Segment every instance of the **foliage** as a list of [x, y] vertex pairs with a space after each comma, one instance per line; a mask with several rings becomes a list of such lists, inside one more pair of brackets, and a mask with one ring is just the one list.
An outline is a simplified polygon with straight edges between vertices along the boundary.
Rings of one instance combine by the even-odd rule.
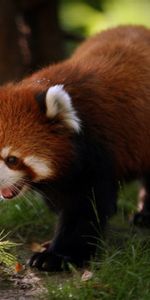
[[[54, 275], [42, 274], [44, 285], [49, 295], [44, 294], [43, 299], [60, 300], [58, 299], [70, 300], [68, 299], [79, 300], [101, 300], [105, 299], [114, 300], [130, 299], [135, 300], [148, 300], [150, 291], [150, 266], [149, 262], [150, 252], [150, 244], [149, 231], [132, 228], [129, 223], [129, 216], [136, 208], [136, 200], [138, 183], [136, 182], [126, 187], [120, 185], [119, 202], [119, 208], [117, 216], [114, 217], [110, 223], [108, 233], [105, 241], [100, 241], [99, 253], [88, 268], [93, 274], [92, 278], [86, 281], [82, 281], [82, 275], [85, 270], [77, 270], [72, 265], [70, 273]], [[19, 256], [23, 259], [24, 254], [23, 249], [25, 244], [34, 241], [40, 241], [49, 238], [49, 229], [53, 227], [54, 219], [53, 215], [49, 214], [45, 206], [38, 196], [28, 195], [27, 199], [19, 199], [15, 201], [10, 201], [0, 204], [0, 226], [5, 227], [9, 231], [12, 227], [11, 239], [18, 241], [22, 241], [22, 246], [18, 248]], [[8, 250], [12, 251], [12, 247]]]
[[16, 261], [16, 257], [11, 253], [13, 248], [14, 249], [17, 245], [17, 244], [11, 241], [7, 240], [4, 239], [8, 236], [6, 235], [4, 235], [4, 231], [1, 231], [0, 234], [0, 265], [2, 265], [6, 267], [11, 267], [15, 265]]
[[103, 244], [103, 254], [100, 261], [96, 261], [92, 263], [91, 268], [93, 273], [93, 277], [89, 280], [82, 282], [81, 272], [77, 271], [70, 279], [65, 280], [65, 282], [60, 281], [48, 284], [49, 295], [47, 299], [56, 300], [62, 299], [67, 300], [71, 299], [76, 300], [92, 300], [96, 299], [125, 300], [129, 299], [144, 300], [149, 299], [150, 285], [150, 272], [149, 259], [150, 251], [148, 241], [145, 246], [142, 241], [138, 241], [136, 237], [133, 236], [131, 240], [131, 237], [126, 243], [126, 247], [123, 248], [111, 247], [107, 243]]
[[86, 1], [81, 0], [75, 1], [76, 0], [71, 1], [61, 0], [61, 5], [59, 10], [60, 12], [60, 16], [61, 26], [66, 29], [86, 35], [90, 35], [107, 28], [113, 26], [124, 24], [141, 24], [146, 26], [150, 26], [150, 20], [149, 16], [150, 6], [150, 0], [113, 0], [93, 1], [95, 2], [90, 1]]
[[[6, 201], [0, 203], [0, 232], [4, 227], [9, 233], [9, 237], [13, 237], [16, 240], [23, 243], [30, 239], [34, 239], [34, 235], [35, 236], [39, 234], [39, 239], [42, 240], [42, 236], [48, 234], [53, 231], [55, 215], [51, 214], [41, 198], [37, 193], [29, 193], [24, 196], [18, 199], [11, 201], [6, 200]], [[40, 229], [40, 234], [38, 233]]]

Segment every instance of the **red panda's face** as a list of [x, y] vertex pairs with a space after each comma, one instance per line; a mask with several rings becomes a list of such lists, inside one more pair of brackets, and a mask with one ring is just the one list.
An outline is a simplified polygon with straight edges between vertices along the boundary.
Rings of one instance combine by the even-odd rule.
[[36, 100], [36, 95], [30, 91], [24, 91], [11, 88], [1, 88], [0, 93], [0, 196], [3, 198], [12, 198], [20, 194], [20, 191], [24, 191], [33, 182], [38, 182], [42, 180], [53, 180], [62, 175], [68, 167], [70, 162], [75, 154], [72, 141], [72, 137], [75, 132], [79, 132], [80, 128], [80, 122], [72, 106], [70, 97], [66, 91], [64, 90], [62, 85], [55, 85], [57, 86], [50, 87], [44, 97], [42, 95], [40, 100]]

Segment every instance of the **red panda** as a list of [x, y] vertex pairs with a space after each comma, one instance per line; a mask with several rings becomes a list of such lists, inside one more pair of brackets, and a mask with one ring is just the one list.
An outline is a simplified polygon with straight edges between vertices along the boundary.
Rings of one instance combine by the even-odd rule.
[[[0, 193], [3, 198], [13, 198], [23, 193], [29, 188], [40, 190], [49, 206], [59, 215], [58, 226], [52, 242], [43, 253], [37, 253], [30, 259], [30, 265], [43, 270], [61, 270], [62, 262], [71, 262], [81, 267], [95, 253], [98, 236], [97, 227], [103, 232], [108, 218], [116, 211], [116, 204], [119, 181], [137, 178], [144, 178], [144, 185], [146, 192], [146, 199], [150, 198], [150, 30], [143, 27], [129, 26], [125, 26], [105, 31], [85, 41], [70, 58], [60, 63], [45, 68], [17, 83], [11, 83], [0, 88]], [[150, 204], [147, 216], [150, 221]], [[143, 206], [141, 216], [145, 208]]]

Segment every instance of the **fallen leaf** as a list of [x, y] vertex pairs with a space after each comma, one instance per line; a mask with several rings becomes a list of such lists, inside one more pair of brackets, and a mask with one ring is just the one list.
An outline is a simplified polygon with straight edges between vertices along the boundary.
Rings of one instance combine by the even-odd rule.
[[93, 272], [86, 270], [85, 270], [81, 277], [81, 281], [86, 281], [90, 280], [93, 276]]
[[42, 252], [47, 248], [42, 245], [38, 243], [34, 242], [32, 243], [30, 249], [31, 247], [32, 252]]
[[18, 262], [17, 262], [15, 266], [15, 272], [17, 273], [21, 272], [24, 268], [23, 265]]

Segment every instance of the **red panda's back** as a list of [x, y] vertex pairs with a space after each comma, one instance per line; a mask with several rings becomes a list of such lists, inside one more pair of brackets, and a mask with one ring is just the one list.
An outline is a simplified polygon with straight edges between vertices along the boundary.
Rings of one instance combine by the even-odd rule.
[[40, 87], [58, 84], [63, 84], [65, 89], [69, 94], [72, 100], [73, 105], [77, 112], [82, 124], [91, 135], [95, 135], [100, 142], [104, 142], [109, 149], [114, 153], [116, 159], [118, 172], [123, 174], [127, 172], [141, 172], [142, 169], [150, 169], [150, 85], [150, 30], [137, 26], [123, 26], [105, 31], [86, 41], [78, 48], [70, 59], [62, 63], [44, 69], [31, 77], [27, 81], [35, 84]]
[[[87, 59], [93, 55], [93, 57], [97, 56], [104, 55], [104, 57], [113, 55], [118, 54], [123, 51], [123, 48], [127, 53], [126, 49], [133, 48], [137, 47], [142, 49], [143, 47], [144, 52], [147, 46], [147, 50], [150, 46], [150, 30], [142, 26], [122, 26], [115, 28], [111, 29], [101, 32], [94, 36], [88, 39], [80, 45], [74, 53], [73, 57], [77, 61], [82, 59], [86, 61]], [[88, 63], [90, 62], [89, 60]]]
[[[150, 30], [144, 28], [139, 26], [123, 26], [117, 28], [108, 30], [101, 33], [83, 43], [76, 51], [73, 56], [73, 61], [80, 63], [81, 67], [84, 71], [91, 72], [91, 76], [92, 88], [95, 93], [96, 90], [97, 97], [93, 96], [89, 103], [86, 100], [86, 114], [85, 118], [90, 121], [89, 127], [93, 124], [100, 136], [105, 136], [107, 141], [108, 146], [115, 154], [118, 167], [119, 173], [142, 172], [142, 169], [150, 169], [150, 83]], [[91, 104], [91, 100], [94, 105], [92, 110]]]

